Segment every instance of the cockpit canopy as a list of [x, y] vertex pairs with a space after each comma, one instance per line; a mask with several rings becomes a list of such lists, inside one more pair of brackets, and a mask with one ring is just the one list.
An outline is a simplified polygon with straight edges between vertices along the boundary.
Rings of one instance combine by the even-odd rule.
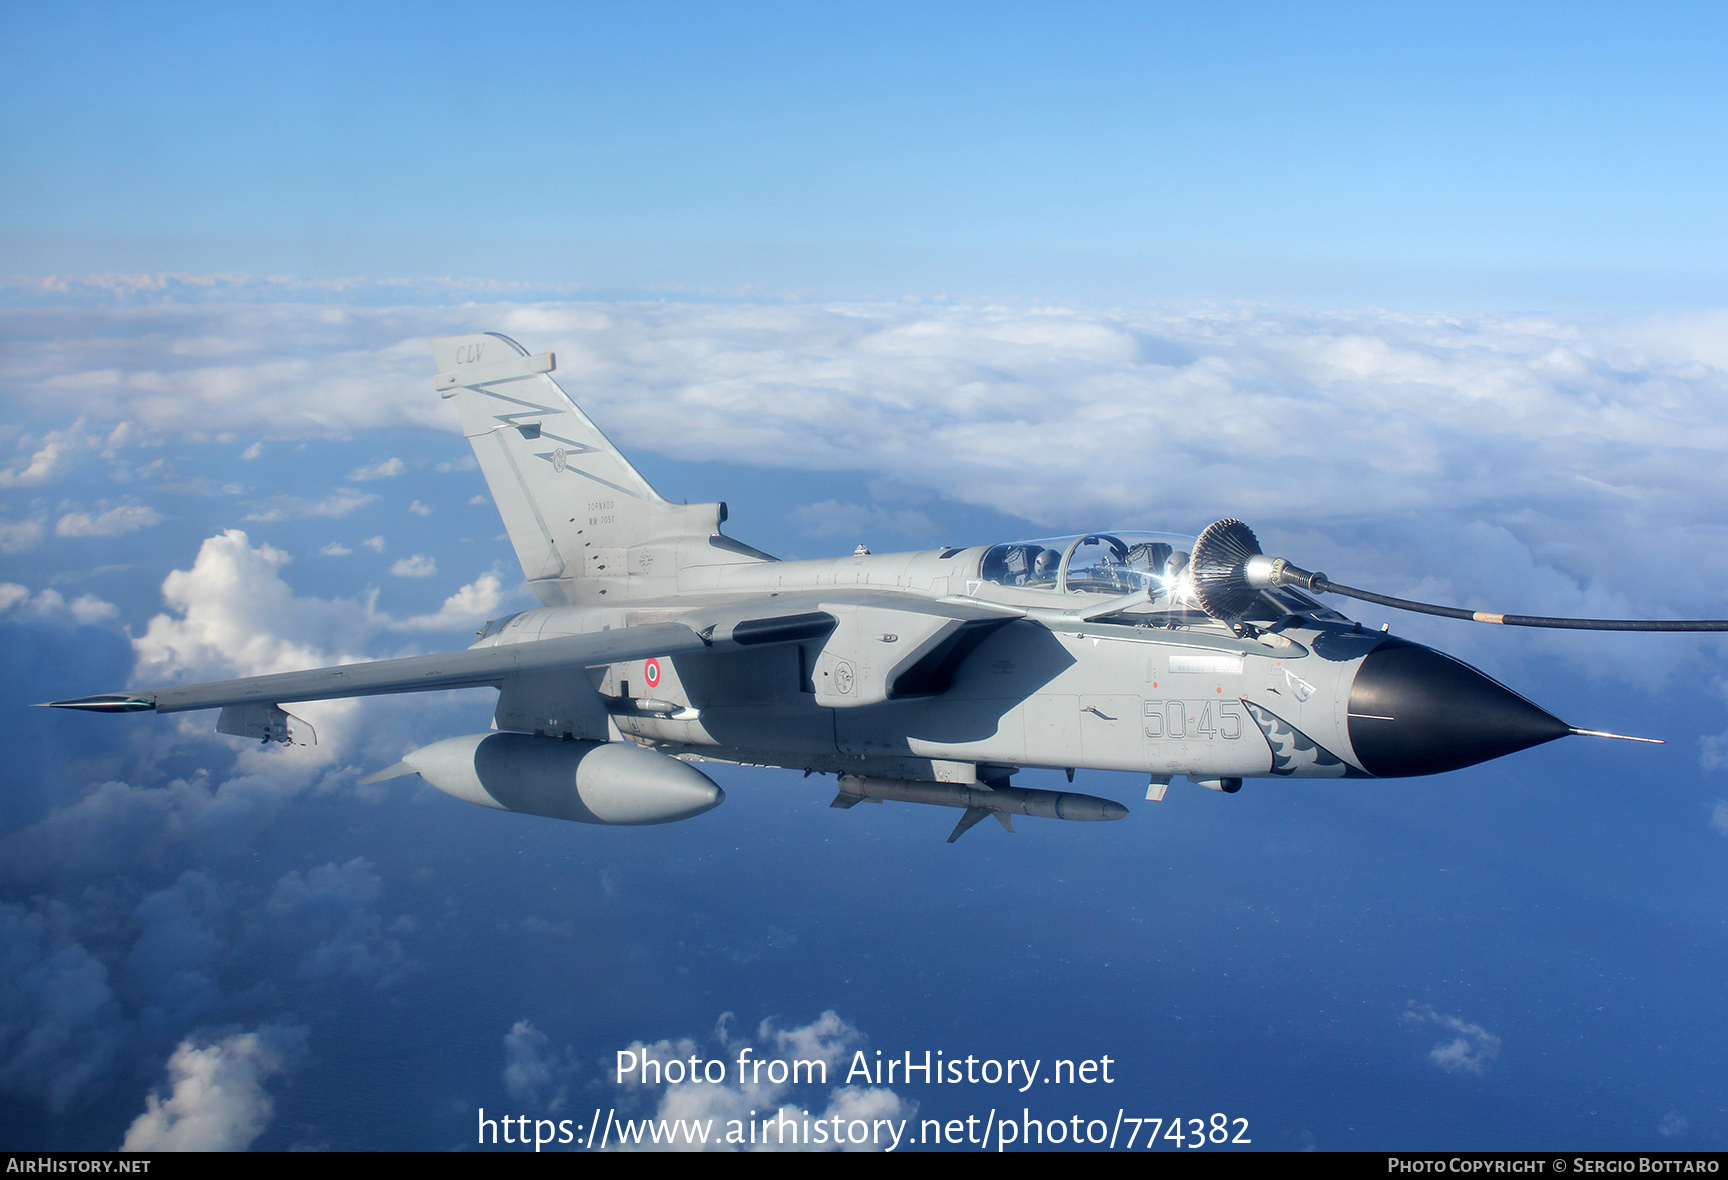
[[981, 578], [1001, 585], [1078, 592], [1125, 594], [1151, 586], [1157, 595], [1167, 596], [1179, 588], [1195, 539], [1175, 534], [1123, 532], [1109, 534], [1097, 533], [997, 545], [986, 552], [981, 563]]
[[[992, 546], [980, 562], [980, 579], [997, 585], [1066, 594], [1126, 595], [1143, 590], [1149, 590], [1150, 603], [1127, 609], [1132, 614], [1191, 615], [1206, 618], [1194, 594], [1189, 565], [1196, 538], [1172, 533], [1117, 531], [1023, 541]], [[1273, 620], [1291, 614], [1332, 612], [1305, 594], [1288, 589], [1263, 592], [1261, 615]]]

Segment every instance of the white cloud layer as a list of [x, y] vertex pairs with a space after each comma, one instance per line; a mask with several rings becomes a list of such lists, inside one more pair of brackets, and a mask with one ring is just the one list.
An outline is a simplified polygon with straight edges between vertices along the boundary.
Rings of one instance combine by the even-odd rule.
[[[682, 458], [867, 471], [1057, 528], [1133, 524], [1194, 529], [1225, 514], [1249, 519], [1312, 568], [1325, 536], [1379, 520], [1409, 539], [1401, 547], [1352, 544], [1328, 573], [1376, 581], [1392, 593], [1424, 589], [1487, 608], [1546, 612], [1589, 608], [1617, 596], [1639, 611], [1698, 613], [1728, 576], [1728, 549], [1713, 507], [1728, 494], [1728, 313], [1586, 319], [1536, 315], [1460, 316], [1226, 308], [1112, 310], [988, 305], [832, 305], [559, 304], [389, 307], [165, 305], [0, 309], [18, 341], [0, 356], [0, 375], [27, 405], [85, 417], [92, 429], [48, 422], [7, 476], [12, 483], [52, 481], [65, 471], [80, 437], [124, 421], [141, 437], [242, 431], [273, 438], [304, 438], [408, 426], [453, 431], [455, 420], [432, 390], [425, 336], [493, 327], [559, 357], [558, 376], [617, 442]], [[258, 519], [352, 511], [354, 493], [262, 508]], [[808, 525], [844, 527], [818, 505]]]

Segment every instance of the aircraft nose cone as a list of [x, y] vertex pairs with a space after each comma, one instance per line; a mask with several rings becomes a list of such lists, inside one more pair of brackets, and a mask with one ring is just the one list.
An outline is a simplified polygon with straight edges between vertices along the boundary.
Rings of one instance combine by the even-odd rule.
[[1571, 727], [1548, 712], [1466, 664], [1433, 649], [1400, 640], [1390, 640], [1370, 652], [1356, 674], [1349, 699], [1348, 734], [1362, 767], [1376, 777], [1427, 775], [1469, 766], [1568, 735]]

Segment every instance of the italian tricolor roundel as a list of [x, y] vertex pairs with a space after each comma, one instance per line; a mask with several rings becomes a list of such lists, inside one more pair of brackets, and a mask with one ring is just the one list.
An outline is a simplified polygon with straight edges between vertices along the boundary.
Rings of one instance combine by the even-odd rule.
[[652, 689], [657, 688], [660, 680], [661, 671], [658, 659], [648, 659], [644, 666], [644, 679], [648, 688]]

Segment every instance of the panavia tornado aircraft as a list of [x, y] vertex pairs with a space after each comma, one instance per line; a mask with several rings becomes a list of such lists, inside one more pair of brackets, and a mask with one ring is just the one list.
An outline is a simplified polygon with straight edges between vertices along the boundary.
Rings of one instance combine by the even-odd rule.
[[660, 497], [550, 377], [555, 360], [488, 332], [433, 340], [437, 392], [454, 404], [539, 607], [488, 623], [466, 651], [55, 701], [57, 707], [105, 712], [219, 710], [218, 731], [289, 743], [310, 735], [282, 706], [299, 701], [478, 687], [499, 691], [493, 732], [450, 738], [417, 750], [372, 780], [415, 772], [446, 793], [486, 806], [597, 824], [653, 824], [693, 817], [721, 803], [723, 791], [690, 763], [712, 761], [838, 775], [835, 808], [888, 800], [962, 808], [951, 842], [987, 816], [1103, 820], [1126, 816], [1122, 804], [1090, 795], [1013, 787], [1022, 767], [1132, 771], [1149, 776], [1147, 799], [1161, 800], [1173, 777], [1232, 793], [1248, 778], [1401, 777], [1450, 771], [1573, 734], [1620, 736], [1576, 728], [1474, 669], [1433, 649], [1365, 628], [1317, 601], [1319, 591], [1487, 623], [1627, 630], [1725, 630], [1728, 623], [1546, 619], [1435, 607], [1356, 590], [1263, 554], [1247, 525], [1223, 519], [1198, 536], [1117, 531], [904, 553], [783, 562], [723, 534], [724, 503], [677, 504]]

